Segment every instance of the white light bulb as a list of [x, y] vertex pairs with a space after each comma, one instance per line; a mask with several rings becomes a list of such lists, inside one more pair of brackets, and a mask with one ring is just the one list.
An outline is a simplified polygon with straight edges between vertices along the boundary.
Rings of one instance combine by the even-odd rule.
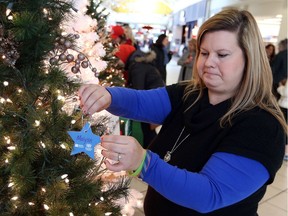
[[45, 8], [43, 8], [43, 12], [44, 14], [48, 14], [48, 10]]
[[13, 103], [12, 100], [11, 101], [8, 97], [6, 100], [6, 102], [11, 103]]
[[46, 146], [41, 140], [40, 142], [41, 146], [44, 148], [46, 148]]
[[39, 120], [35, 120], [35, 125], [38, 127], [40, 125], [40, 121]]
[[63, 174], [61, 177], [61, 179], [65, 179], [68, 175], [69, 174]]
[[18, 198], [19, 197], [15, 196], [11, 198], [11, 200], [15, 200], [14, 201], [18, 199]]
[[49, 210], [49, 206], [46, 204], [43, 205], [45, 210]]
[[9, 150], [11, 150], [11, 151], [16, 149], [16, 147], [14, 146], [10, 146], [6, 148]]

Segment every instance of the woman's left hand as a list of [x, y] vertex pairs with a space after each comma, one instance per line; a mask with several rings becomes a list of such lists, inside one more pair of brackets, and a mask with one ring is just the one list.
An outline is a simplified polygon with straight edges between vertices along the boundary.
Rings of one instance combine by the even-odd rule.
[[137, 169], [140, 165], [145, 155], [146, 150], [142, 148], [142, 147], [135, 138], [130, 136], [114, 135], [105, 135], [101, 137], [101, 145], [104, 149], [102, 151], [102, 155], [108, 159], [118, 162], [112, 163], [108, 160], [105, 161], [106, 166], [109, 170], [117, 172], [123, 170], [128, 171], [132, 171]]

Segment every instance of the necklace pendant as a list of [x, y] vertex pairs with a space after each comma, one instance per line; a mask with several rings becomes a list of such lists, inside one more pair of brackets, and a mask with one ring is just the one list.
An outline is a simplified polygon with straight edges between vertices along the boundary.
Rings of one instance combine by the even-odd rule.
[[164, 157], [164, 161], [167, 162], [169, 162], [171, 159], [171, 152], [169, 151], [168, 150]]

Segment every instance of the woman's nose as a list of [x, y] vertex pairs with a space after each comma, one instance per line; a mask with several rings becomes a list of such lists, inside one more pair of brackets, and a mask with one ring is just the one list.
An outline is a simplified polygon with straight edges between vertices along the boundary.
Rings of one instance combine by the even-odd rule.
[[211, 54], [209, 54], [206, 59], [205, 62], [205, 66], [208, 67], [215, 67], [215, 57]]

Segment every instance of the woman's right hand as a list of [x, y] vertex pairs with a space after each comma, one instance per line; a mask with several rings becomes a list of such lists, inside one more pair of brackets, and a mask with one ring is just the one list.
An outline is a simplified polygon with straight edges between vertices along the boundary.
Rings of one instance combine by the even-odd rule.
[[80, 105], [82, 109], [82, 111], [86, 114], [92, 115], [93, 113], [101, 111], [109, 107], [112, 99], [110, 94], [106, 89], [105, 87], [99, 85], [93, 84], [86, 84], [81, 86], [78, 92], [78, 93], [80, 100]]

